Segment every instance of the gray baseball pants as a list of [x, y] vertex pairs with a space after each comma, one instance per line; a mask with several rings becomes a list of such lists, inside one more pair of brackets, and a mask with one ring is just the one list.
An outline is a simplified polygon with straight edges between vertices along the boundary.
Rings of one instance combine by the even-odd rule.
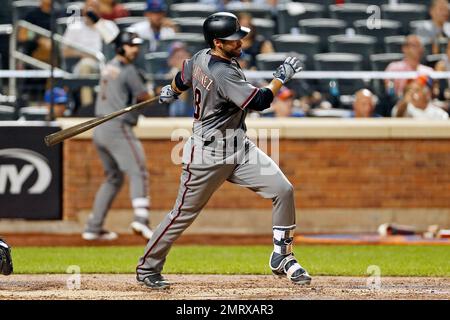
[[184, 148], [183, 167], [178, 195], [174, 207], [158, 226], [146, 247], [144, 255], [140, 259], [136, 270], [138, 278], [142, 280], [150, 274], [161, 272], [172, 244], [195, 219], [215, 191], [226, 181], [248, 188], [264, 198], [272, 199], [273, 207], [272, 222], [274, 226], [290, 226], [295, 225], [295, 209], [293, 187], [274, 161], [257, 147], [251, 140], [245, 139], [245, 148], [241, 148], [236, 158], [245, 160], [233, 164], [213, 163], [207, 164], [195, 162], [199, 151], [203, 160], [221, 157], [215, 149], [213, 153], [205, 147], [199, 146], [190, 138]]
[[[148, 173], [146, 169], [146, 160], [144, 151], [142, 145], [133, 132], [131, 126], [119, 121], [112, 120], [105, 123], [95, 129], [93, 137], [94, 144], [102, 162], [105, 173], [105, 179], [96, 194], [93, 207], [93, 210], [86, 227], [86, 231], [91, 232], [99, 232], [102, 228], [107, 214], [113, 201], [123, 184], [125, 174], [128, 176], [130, 185], [130, 198], [133, 204], [133, 207], [140, 206], [148, 208], [149, 204], [148, 195]], [[135, 220], [147, 223], [148, 218], [141, 218], [135, 216]]]

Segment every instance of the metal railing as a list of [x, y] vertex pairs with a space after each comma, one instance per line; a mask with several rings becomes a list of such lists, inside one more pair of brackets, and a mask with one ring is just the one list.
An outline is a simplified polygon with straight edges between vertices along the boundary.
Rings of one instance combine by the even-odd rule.
[[[17, 35], [19, 27], [24, 28], [46, 38], [51, 39], [51, 31], [45, 29], [24, 20], [18, 20], [14, 25], [10, 39], [10, 68], [15, 68], [16, 64], [18, 60], [43, 70], [50, 70], [51, 66], [48, 64], [25, 54], [17, 50]], [[92, 57], [98, 61], [99, 63], [100, 70], [102, 70], [106, 63], [106, 59], [103, 53], [73, 42], [69, 41], [59, 34], [53, 34], [53, 40], [58, 43], [76, 50]], [[9, 83], [9, 95], [16, 95], [17, 88], [16, 87], [16, 78], [10, 78]], [[56, 68], [55, 70], [61, 74], [66, 78], [73, 78], [74, 76], [72, 73], [64, 71], [61, 69]]]

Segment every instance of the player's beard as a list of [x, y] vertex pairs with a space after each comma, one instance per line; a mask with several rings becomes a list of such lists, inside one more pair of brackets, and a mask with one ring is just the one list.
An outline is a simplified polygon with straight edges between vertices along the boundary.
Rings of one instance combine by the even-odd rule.
[[128, 61], [129, 63], [133, 63], [136, 59], [138, 55], [138, 53], [134, 54], [135, 53], [129, 53], [131, 54], [126, 54], [125, 57]]
[[233, 58], [239, 58], [242, 54], [242, 50], [240, 46], [239, 49], [235, 49], [227, 51], [223, 50], [223, 52], [226, 57], [230, 59]]

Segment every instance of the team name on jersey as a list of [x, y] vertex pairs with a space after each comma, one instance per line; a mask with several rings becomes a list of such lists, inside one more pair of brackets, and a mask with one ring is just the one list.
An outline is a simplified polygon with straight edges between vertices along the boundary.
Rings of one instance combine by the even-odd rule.
[[214, 81], [207, 76], [201, 69], [199, 66], [195, 65], [194, 65], [192, 77], [197, 80], [198, 80], [201, 85], [208, 91], [210, 91], [211, 87], [211, 86]]

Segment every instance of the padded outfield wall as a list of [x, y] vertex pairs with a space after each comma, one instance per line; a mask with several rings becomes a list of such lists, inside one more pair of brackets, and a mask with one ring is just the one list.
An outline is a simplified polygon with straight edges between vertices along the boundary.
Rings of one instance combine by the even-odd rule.
[[[347, 119], [248, 119], [247, 123], [252, 132], [263, 133], [267, 130], [279, 130], [279, 165], [294, 186], [299, 230], [303, 232], [366, 232], [375, 231], [378, 225], [385, 222], [396, 222], [415, 225], [422, 229], [431, 224], [439, 224], [443, 227], [450, 226], [450, 122], [442, 121], [434, 122], [403, 119], [369, 119], [365, 120]], [[174, 203], [179, 185], [181, 166], [173, 163], [171, 157], [174, 147], [179, 147], [179, 141], [170, 141], [175, 129], [188, 134], [192, 125], [192, 119], [170, 119], [146, 118], [141, 121], [134, 131], [144, 144], [150, 175], [150, 193], [153, 210], [164, 212], [170, 210]], [[63, 173], [63, 217], [67, 220], [77, 220], [79, 214], [90, 210], [96, 192], [103, 178], [103, 169], [92, 143], [91, 131], [65, 142], [63, 149], [64, 168]], [[270, 214], [271, 202], [260, 198], [252, 192], [226, 182], [213, 196], [206, 207], [208, 215], [202, 217], [202, 223], [219, 222], [228, 234], [243, 228], [251, 233], [263, 233], [270, 224]], [[126, 183], [113, 205], [114, 210], [131, 210], [128, 185]], [[86, 119], [60, 119], [64, 128]]]

